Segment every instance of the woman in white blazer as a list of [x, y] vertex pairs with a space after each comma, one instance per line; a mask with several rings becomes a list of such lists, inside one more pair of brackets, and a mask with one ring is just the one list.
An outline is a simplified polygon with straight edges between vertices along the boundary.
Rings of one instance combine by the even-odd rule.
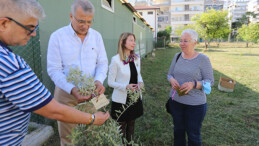
[[121, 127], [121, 131], [123, 134], [123, 138], [126, 138], [128, 142], [131, 141], [134, 133], [134, 129], [135, 119], [143, 115], [142, 97], [139, 97], [138, 101], [124, 111], [122, 115], [118, 118], [119, 113], [116, 111], [123, 111], [122, 105], [126, 106], [130, 102], [130, 98], [127, 94], [127, 89], [133, 90], [137, 90], [139, 86], [144, 86], [141, 74], [140, 73], [140, 57], [134, 52], [134, 48], [136, 44], [135, 41], [135, 35], [131, 33], [121, 33], [119, 40], [118, 45], [117, 55], [113, 56], [109, 68], [108, 81], [108, 85], [113, 88], [114, 88], [112, 96], [112, 101], [111, 114], [112, 118], [116, 120], [120, 123]]

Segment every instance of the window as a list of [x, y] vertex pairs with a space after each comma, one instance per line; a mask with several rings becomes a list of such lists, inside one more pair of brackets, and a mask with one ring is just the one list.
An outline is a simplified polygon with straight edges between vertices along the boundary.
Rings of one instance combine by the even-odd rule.
[[143, 16], [143, 13], [141, 12], [138, 13]]
[[164, 21], [164, 17], [158, 17], [158, 22], [163, 22]]
[[172, 17], [172, 21], [183, 21], [184, 19], [184, 17], [180, 16], [175, 16], [177, 17]]
[[137, 19], [134, 15], [133, 17], [133, 22], [136, 23], [137, 23]]
[[108, 10], [109, 11], [114, 12], [114, 0], [101, 0], [102, 7]]
[[185, 21], [190, 21], [189, 18], [189, 14], [186, 14], [184, 15]]
[[166, 16], [164, 18], [166, 23], [167, 21], [168, 23], [168, 16]]
[[189, 5], [185, 5], [185, 11], [189, 11]]
[[149, 15], [153, 15], [153, 11], [149, 11], [148, 14]]
[[[193, 6], [191, 9], [194, 11], [198, 11], [199, 10], [198, 6]], [[210, 5], [207, 6], [210, 7]]]
[[175, 7], [175, 11], [183, 11], [185, 9], [182, 7]]

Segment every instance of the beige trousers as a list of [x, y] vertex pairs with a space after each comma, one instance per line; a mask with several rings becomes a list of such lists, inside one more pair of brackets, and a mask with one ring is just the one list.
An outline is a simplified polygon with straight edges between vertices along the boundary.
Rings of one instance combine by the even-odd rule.
[[[71, 124], [59, 121], [58, 122], [58, 131], [59, 129], [60, 142], [61, 146], [70, 145], [71, 145], [71, 138], [67, 137], [70, 136], [73, 128], [77, 126], [77, 124]], [[73, 96], [67, 93], [63, 90], [56, 86], [55, 89], [54, 95], [54, 99], [60, 103], [73, 107], [77, 105], [78, 104], [76, 98]]]

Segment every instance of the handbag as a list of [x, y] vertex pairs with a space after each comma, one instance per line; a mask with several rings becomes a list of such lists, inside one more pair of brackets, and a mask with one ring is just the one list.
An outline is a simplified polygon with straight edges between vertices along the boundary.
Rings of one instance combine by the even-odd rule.
[[165, 105], [167, 113], [171, 114], [170, 107], [169, 106], [169, 102], [170, 98], [169, 98], [166, 103]]
[[173, 96], [174, 97], [176, 91], [174, 91], [172, 97], [170, 97], [167, 101], [165, 107], [166, 105], [166, 110], [170, 115], [171, 113], [169, 105], [170, 100], [174, 101], [173, 100]]

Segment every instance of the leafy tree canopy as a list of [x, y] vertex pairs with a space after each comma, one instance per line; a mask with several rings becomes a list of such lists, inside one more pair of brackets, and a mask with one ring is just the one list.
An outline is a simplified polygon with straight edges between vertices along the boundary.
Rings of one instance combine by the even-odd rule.
[[179, 36], [181, 36], [181, 33], [186, 29], [193, 29], [197, 31], [194, 24], [191, 24], [187, 25], [179, 27], [175, 30], [175, 34]]
[[255, 12], [248, 12], [250, 11], [246, 12], [247, 13], [243, 14], [241, 18], [238, 18], [236, 22], [232, 22], [234, 23], [234, 27], [232, 28], [236, 28], [234, 29], [242, 27], [243, 23], [244, 24], [248, 25], [250, 23], [249, 20], [250, 17], [256, 18], [257, 14], [253, 13]]
[[238, 35], [237, 37], [242, 39], [247, 42], [249, 42], [258, 43], [259, 37], [259, 23], [254, 23], [256, 24], [251, 23], [248, 25], [242, 25], [242, 27], [238, 29]]
[[228, 23], [229, 19], [227, 17], [228, 12], [226, 11], [217, 11], [214, 9], [207, 9], [207, 12], [205, 13], [195, 15], [192, 20], [196, 23], [195, 24], [196, 29], [200, 35], [204, 39], [208, 41], [209, 41], [212, 39], [219, 39], [226, 38], [228, 34], [230, 31]]
[[157, 34], [158, 37], [160, 38], [165, 37], [167, 42], [169, 42], [171, 33], [172, 31], [172, 27], [171, 26], [167, 26], [164, 31], [159, 31]]

